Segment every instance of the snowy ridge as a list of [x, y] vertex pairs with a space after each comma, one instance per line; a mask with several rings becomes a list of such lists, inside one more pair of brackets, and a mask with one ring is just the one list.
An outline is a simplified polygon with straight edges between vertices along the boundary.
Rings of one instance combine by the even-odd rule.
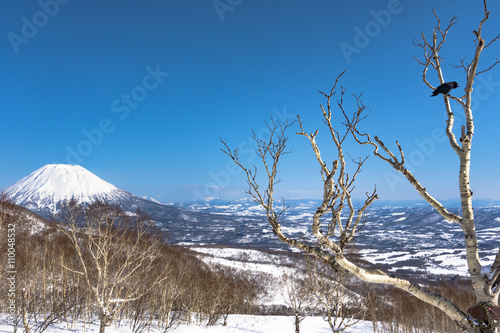
[[103, 180], [79, 165], [49, 164], [37, 170], [10, 186], [4, 189], [5, 194], [15, 203], [35, 211], [48, 210], [53, 213], [57, 210], [57, 206], [62, 202], [73, 198], [84, 204], [102, 200], [112, 203], [116, 203], [122, 199], [126, 199], [133, 195]]

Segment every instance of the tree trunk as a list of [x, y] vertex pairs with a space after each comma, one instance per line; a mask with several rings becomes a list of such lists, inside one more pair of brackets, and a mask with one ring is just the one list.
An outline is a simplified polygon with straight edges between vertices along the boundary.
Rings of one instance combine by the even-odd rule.
[[22, 314], [22, 320], [24, 328], [24, 332], [26, 333], [30, 333], [31, 332], [29, 324], [28, 315], [27, 303], [26, 298], [26, 291], [23, 287], [22, 293], [21, 291], [22, 297], [22, 310], [21, 308]]
[[300, 333], [300, 321], [301, 323], [300, 315], [299, 317], [296, 313], [295, 318], [295, 333]]
[[105, 320], [101, 319], [100, 324], [100, 326], [99, 333], [105, 333], [106, 323], [105, 325]]
[[109, 318], [104, 311], [105, 310], [100, 310], [99, 316], [100, 320], [100, 324], [99, 333], [105, 333], [105, 329], [107, 325], [108, 327], [109, 322]]

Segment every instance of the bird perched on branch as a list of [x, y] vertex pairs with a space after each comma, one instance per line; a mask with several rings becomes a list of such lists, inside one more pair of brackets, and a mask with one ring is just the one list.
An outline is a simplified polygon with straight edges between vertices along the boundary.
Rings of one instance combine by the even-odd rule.
[[451, 90], [456, 88], [460, 86], [459, 85], [457, 82], [453, 81], [454, 82], [447, 82], [442, 84], [434, 90], [433, 94], [430, 96], [432, 97], [436, 96], [440, 93], [444, 95], [450, 96], [449, 95], [449, 94]]

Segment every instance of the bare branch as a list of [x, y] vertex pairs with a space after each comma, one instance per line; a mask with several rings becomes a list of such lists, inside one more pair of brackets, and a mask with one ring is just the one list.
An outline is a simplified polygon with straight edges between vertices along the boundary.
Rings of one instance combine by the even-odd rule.
[[500, 39], [500, 34], [499, 34], [483, 47], [486, 48], [488, 47], [495, 42]]
[[325, 97], [330, 98], [335, 94], [335, 90], [338, 83], [338, 82], [343, 75], [347, 70], [346, 68], [343, 72], [338, 75], [332, 88], [329, 95], [321, 91], [318, 91], [325, 96]]
[[318, 134], [319, 130], [316, 130], [315, 133], [308, 134], [304, 132], [302, 122], [300, 116], [297, 116], [301, 131], [302, 132], [297, 132], [296, 134], [304, 136], [309, 140], [311, 144], [317, 160], [320, 165], [321, 169], [321, 173], [324, 181], [325, 181], [325, 177], [330, 177], [331, 178], [335, 172], [336, 171], [330, 172], [325, 162], [321, 159], [321, 154], [317, 145], [315, 139]]
[[83, 272], [77, 271], [70, 268], [69, 268], [62, 263], [61, 262], [61, 266], [65, 269], [75, 274], [81, 275], [85, 275], [85, 273]]
[[445, 131], [449, 141], [450, 145], [459, 157], [462, 153], [462, 150], [460, 146], [457, 141], [457, 139], [454, 133], [453, 134], [454, 118], [454, 114], [452, 110], [448, 99], [447, 96], [444, 96], [445, 105], [447, 112], [446, 129]]
[[[398, 148], [400, 152], [400, 160], [393, 154], [377, 136], [375, 136], [375, 142], [372, 141], [369, 135], [365, 134], [366, 141], [361, 141], [358, 137], [359, 133], [355, 128], [353, 133], [359, 144], [368, 144], [374, 146], [374, 154], [391, 165], [394, 169], [402, 174], [427, 202], [439, 212], [445, 219], [461, 224], [462, 218], [456, 214], [451, 213], [437, 200], [429, 194], [426, 188], [421, 185], [409, 170], [404, 167], [404, 154], [401, 146], [397, 143]], [[378, 152], [381, 147], [390, 157], [390, 159], [382, 155]]]
[[[271, 122], [266, 124], [270, 135], [268, 140], [263, 140], [258, 138], [253, 130], [253, 138], [256, 144], [256, 152], [266, 172], [268, 183], [264, 191], [260, 191], [258, 182], [256, 178], [257, 174], [257, 167], [253, 165], [253, 169], [244, 166], [240, 161], [238, 157], [238, 149], [231, 150], [224, 140], [220, 140], [224, 147], [222, 151], [232, 159], [234, 163], [240, 167], [245, 172], [249, 188], [247, 192], [252, 198], [266, 210], [270, 221], [275, 221], [284, 211], [284, 209], [276, 213], [274, 209], [274, 186], [281, 181], [277, 179], [278, 171], [278, 166], [281, 156], [287, 154], [286, 147], [288, 139], [285, 131], [294, 123], [287, 120], [284, 122], [279, 122], [271, 118]], [[273, 222], [273, 228], [278, 226]]]
[[500, 294], [500, 249], [499, 249], [491, 269], [490, 286], [489, 286], [492, 292], [494, 297], [498, 298]]
[[496, 59], [496, 61], [490, 66], [486, 69], [483, 70], [476, 73], [476, 77], [477, 76], [490, 70], [499, 63], [500, 63], [500, 60]]

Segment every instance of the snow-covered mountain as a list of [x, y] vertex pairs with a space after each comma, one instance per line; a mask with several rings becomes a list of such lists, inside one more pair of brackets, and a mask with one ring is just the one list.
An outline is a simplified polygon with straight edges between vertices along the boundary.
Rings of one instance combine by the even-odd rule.
[[[15, 203], [28, 209], [45, 218], [51, 218], [56, 214], [64, 201], [73, 198], [84, 204], [88, 204], [97, 200], [120, 206], [123, 210], [133, 213], [138, 209], [150, 215], [160, 229], [165, 232], [173, 243], [186, 241], [198, 236], [192, 232], [198, 230], [197, 225], [209, 226], [215, 223], [230, 224], [234, 223], [234, 218], [230, 216], [219, 216], [215, 214], [191, 211], [185, 208], [162, 204], [153, 199], [138, 197], [103, 180], [84, 168], [77, 165], [49, 164], [39, 169], [3, 190], [7, 197]], [[215, 239], [219, 236], [214, 234]]]
[[54, 164], [48, 164], [33, 172], [12, 185], [4, 189], [5, 194], [15, 203], [47, 217], [55, 213], [62, 202], [73, 198], [84, 204], [88, 204], [98, 200], [107, 202], [111, 204], [118, 204], [134, 210], [147, 200], [138, 197], [103, 180], [84, 168], [78, 165]]

